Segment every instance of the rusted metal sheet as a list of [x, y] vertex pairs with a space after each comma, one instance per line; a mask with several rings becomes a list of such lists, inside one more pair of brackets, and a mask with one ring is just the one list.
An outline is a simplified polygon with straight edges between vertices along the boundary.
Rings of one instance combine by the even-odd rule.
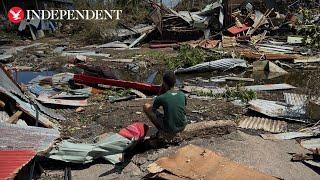
[[243, 51], [240, 52], [240, 55], [247, 58], [253, 59], [257, 59], [258, 60], [262, 58], [260, 57], [265, 57], [266, 60], [294, 60], [294, 59], [299, 57], [300, 56], [290, 54], [286, 54], [272, 53], [258, 53], [256, 52], [243, 50]]
[[285, 119], [297, 121], [302, 122], [306, 122], [305, 118], [306, 120], [305, 114], [301, 114], [300, 110], [299, 112], [295, 107], [290, 107], [286, 106], [286, 104], [280, 102], [264, 100], [260, 99], [255, 99], [257, 100], [251, 100], [249, 103], [250, 107], [249, 108], [254, 111], [261, 113], [270, 117], [284, 118]]
[[13, 124], [0, 123], [0, 150], [33, 150], [41, 154], [41, 153], [46, 151], [52, 146], [54, 142], [60, 135], [58, 130], [54, 129], [36, 127], [26, 126], [21, 126]]
[[258, 117], [246, 117], [242, 119], [241, 119], [238, 124], [238, 127], [246, 129], [264, 130], [265, 131], [276, 133], [282, 132], [286, 132], [287, 130], [287, 123], [283, 121], [269, 119]]
[[[179, 149], [178, 149], [176, 153], [168, 157], [163, 157], [148, 166], [148, 170], [150, 173], [157, 174], [160, 178], [179, 179], [256, 179], [265, 180], [278, 179], [267, 174], [259, 172], [255, 170], [249, 168], [243, 165], [238, 164], [208, 149], [193, 145], [188, 145]], [[162, 175], [166, 175], [165, 177]]]
[[312, 150], [320, 149], [320, 138], [314, 138], [316, 139], [304, 140], [300, 142], [301, 146], [307, 149]]
[[245, 31], [249, 29], [249, 27], [244, 24], [243, 23], [243, 27], [241, 27], [233, 26], [227, 29], [227, 31], [228, 31], [234, 35], [238, 34]]
[[188, 42], [188, 43], [190, 46], [195, 48], [196, 47], [200, 47], [206, 49], [210, 49], [214, 48], [219, 44], [220, 40], [210, 40], [204, 39], [206, 40], [202, 40], [192, 41]]
[[0, 150], [0, 179], [6, 180], [9, 179], [14, 179], [17, 173], [35, 157], [36, 153], [35, 151], [29, 150]]
[[261, 136], [263, 139], [270, 140], [286, 140], [302, 137], [310, 137], [317, 136], [317, 133], [309, 132], [285, 132], [287, 133], [273, 134], [261, 134]]

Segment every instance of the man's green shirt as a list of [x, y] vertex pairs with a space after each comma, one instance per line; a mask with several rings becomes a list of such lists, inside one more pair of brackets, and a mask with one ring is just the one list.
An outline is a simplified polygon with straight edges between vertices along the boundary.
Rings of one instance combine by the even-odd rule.
[[185, 127], [187, 123], [186, 122], [186, 115], [185, 111], [186, 101], [186, 97], [184, 93], [180, 91], [177, 91], [171, 90], [161, 95], [156, 97], [153, 104], [153, 111], [155, 112], [160, 108], [158, 107], [162, 106], [164, 111], [163, 125], [164, 131], [176, 133], [182, 131]]

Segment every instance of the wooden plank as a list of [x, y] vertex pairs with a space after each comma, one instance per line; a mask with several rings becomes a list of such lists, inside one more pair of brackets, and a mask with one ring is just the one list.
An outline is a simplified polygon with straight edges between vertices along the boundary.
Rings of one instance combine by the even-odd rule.
[[133, 62], [133, 59], [102, 59], [102, 61], [110, 62], [125, 63], [129, 63]]
[[308, 57], [304, 58], [294, 59], [294, 63], [311, 63], [320, 62], [320, 57]]
[[11, 124], [16, 124], [23, 112], [22, 111], [18, 111], [16, 112], [9, 118], [7, 122]]
[[42, 102], [43, 103], [47, 104], [51, 104], [67, 106], [74, 106], [78, 107], [83, 106], [87, 106], [88, 104], [86, 99], [84, 100], [70, 100], [56, 99], [52, 99], [48, 97], [45, 95], [39, 95], [37, 99], [38, 100]]
[[254, 82], [254, 79], [250, 78], [246, 78], [236, 77], [226, 77], [225, 79], [229, 81], [243, 81], [250, 82]]

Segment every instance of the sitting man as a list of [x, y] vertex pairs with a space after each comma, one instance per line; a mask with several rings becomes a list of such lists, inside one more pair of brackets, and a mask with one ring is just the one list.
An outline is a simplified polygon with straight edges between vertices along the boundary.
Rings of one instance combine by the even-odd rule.
[[[184, 93], [180, 91], [174, 91], [174, 87], [176, 79], [174, 72], [169, 71], [164, 74], [160, 94], [159, 96], [155, 97], [153, 104], [147, 103], [143, 106], [144, 111], [150, 120], [155, 126], [158, 130], [164, 132], [164, 133], [175, 134], [183, 131], [187, 123], [186, 120], [185, 105], [186, 107], [186, 97]], [[158, 111], [161, 106], [163, 107], [163, 114]]]

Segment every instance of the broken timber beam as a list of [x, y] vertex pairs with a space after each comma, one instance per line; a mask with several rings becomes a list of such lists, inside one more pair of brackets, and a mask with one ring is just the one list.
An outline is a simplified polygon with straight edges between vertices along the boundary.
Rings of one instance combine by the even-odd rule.
[[231, 126], [235, 126], [237, 125], [234, 121], [230, 120], [219, 120], [215, 121], [204, 121], [190, 124], [186, 125], [186, 126], [182, 134], [187, 133], [209, 129], [217, 127]]
[[16, 124], [23, 112], [21, 111], [17, 111], [6, 121], [11, 124]]

